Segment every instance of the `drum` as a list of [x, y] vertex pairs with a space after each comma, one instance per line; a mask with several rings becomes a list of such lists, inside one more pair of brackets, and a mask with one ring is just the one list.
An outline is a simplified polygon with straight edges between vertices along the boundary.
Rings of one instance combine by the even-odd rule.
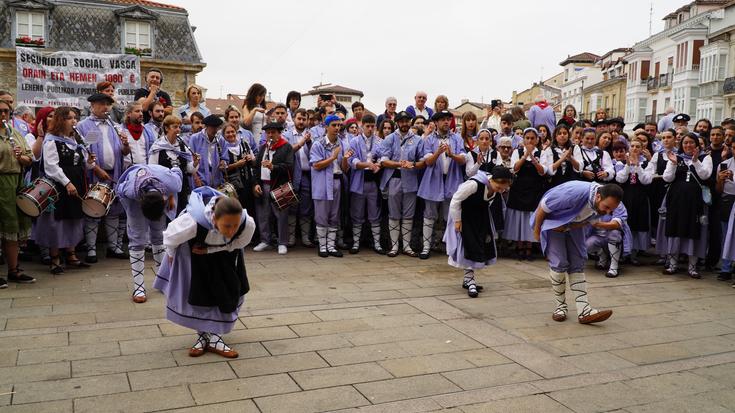
[[53, 182], [45, 178], [37, 178], [32, 185], [20, 190], [16, 197], [16, 205], [25, 214], [32, 217], [38, 217], [45, 211], [54, 205], [57, 200], [59, 195]]
[[101, 218], [107, 214], [114, 200], [115, 196], [114, 190], [110, 185], [103, 183], [96, 183], [87, 193], [82, 203], [82, 209], [84, 214], [93, 218]]
[[221, 192], [231, 198], [238, 199], [237, 191], [235, 187], [231, 184], [227, 182], [226, 182], [216, 188], [219, 192]]
[[272, 200], [276, 206], [279, 210], [283, 210], [288, 208], [293, 205], [297, 204], [299, 201], [298, 197], [293, 188], [292, 184], [289, 182], [271, 190], [270, 195]]

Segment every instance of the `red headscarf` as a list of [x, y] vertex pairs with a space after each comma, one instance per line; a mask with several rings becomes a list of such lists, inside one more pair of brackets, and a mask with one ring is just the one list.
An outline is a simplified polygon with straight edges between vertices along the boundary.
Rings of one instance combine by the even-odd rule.
[[41, 124], [45, 134], [48, 130], [49, 124], [48, 126], [47, 118], [54, 110], [54, 108], [46, 106], [42, 108], [37, 112], [34, 125], [34, 130], [37, 132], [39, 129], [39, 124]]

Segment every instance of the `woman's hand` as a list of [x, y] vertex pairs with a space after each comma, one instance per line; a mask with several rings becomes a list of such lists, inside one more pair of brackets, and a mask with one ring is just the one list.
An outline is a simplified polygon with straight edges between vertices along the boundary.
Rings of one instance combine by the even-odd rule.
[[462, 221], [460, 220], [456, 221], [455, 222], [454, 227], [456, 232], [461, 232], [462, 230]]
[[73, 184], [74, 183], [69, 182], [65, 187], [68, 195], [74, 197], [78, 196], [78, 192], [76, 188]]

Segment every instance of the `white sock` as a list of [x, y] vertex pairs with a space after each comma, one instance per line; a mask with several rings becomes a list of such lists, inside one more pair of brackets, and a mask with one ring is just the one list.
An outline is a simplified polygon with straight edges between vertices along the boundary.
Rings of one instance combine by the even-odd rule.
[[578, 319], [590, 315], [595, 314], [599, 311], [590, 306], [588, 299], [586, 285], [585, 273], [570, 273], [569, 276], [570, 289], [575, 295], [575, 304], [576, 304]]
[[133, 279], [133, 297], [145, 296], [144, 276], [145, 264], [145, 250], [131, 250], [129, 254]]
[[423, 246], [422, 253], [430, 253], [433, 232], [435, 221], [434, 219], [424, 218], [423, 227]]
[[476, 285], [475, 278], [475, 274], [473, 269], [465, 269], [464, 271], [463, 284], [468, 286], [471, 285]]
[[389, 219], [388, 226], [391, 244], [390, 251], [397, 254], [399, 246], [400, 226], [400, 221], [396, 220]]
[[203, 332], [198, 331], [197, 333], [198, 335], [197, 340], [193, 346], [191, 347], [194, 349], [201, 349], [205, 348], [208, 344], [210, 337], [209, 333]]
[[230, 351], [231, 349], [223, 340], [221, 336], [217, 334], [213, 333], [209, 333], [209, 340], [208, 347], [223, 351]]
[[608, 250], [610, 254], [610, 265], [609, 270], [617, 274], [619, 267], [619, 263], [622, 251], [622, 245], [617, 243], [608, 243]]
[[84, 226], [85, 242], [87, 246], [87, 254], [90, 256], [96, 256], [96, 244], [97, 236], [99, 225], [99, 219], [86, 218], [84, 221]]
[[353, 248], [359, 248], [360, 244], [360, 241], [362, 233], [362, 227], [363, 227], [360, 223], [360, 225], [355, 224], [354, 226], [353, 224]]
[[698, 257], [691, 255], [689, 256], [688, 257], [688, 271], [691, 272], [696, 272], [697, 267]]
[[154, 271], [157, 276], [161, 264], [165, 254], [165, 247], [162, 245], [152, 245], [152, 253], [154, 261]]
[[327, 250], [328, 252], [332, 252], [336, 251], [336, 247], [335, 247], [338, 234], [339, 230], [335, 227], [328, 227], [327, 230]]
[[379, 249], [381, 248], [380, 239], [381, 232], [381, 227], [379, 223], [374, 223], [376, 224], [371, 224], [371, 230], [373, 238], [374, 247], [375, 249]]
[[669, 255], [667, 256], [668, 264], [670, 269], [675, 271], [677, 268], [678, 264], [677, 257], [674, 255]]
[[401, 227], [403, 246], [403, 251], [412, 252], [411, 245], [410, 247], [412, 232], [413, 224], [413, 220], [405, 219], [401, 222]]
[[327, 227], [317, 226], [316, 227], [317, 241], [318, 239], [319, 248], [320, 252], [326, 252], [327, 250], [327, 233], [328, 231]]
[[108, 248], [112, 250], [116, 253], [122, 253], [122, 251], [118, 245], [118, 224], [119, 220], [118, 217], [107, 216], [104, 220], [105, 228], [107, 234]]
[[567, 306], [565, 298], [566, 284], [566, 273], [561, 273], [550, 270], [550, 280], [552, 285], [552, 289], [555, 295], [555, 299], [556, 307], [553, 314], [562, 314], [566, 316], [568, 307]]

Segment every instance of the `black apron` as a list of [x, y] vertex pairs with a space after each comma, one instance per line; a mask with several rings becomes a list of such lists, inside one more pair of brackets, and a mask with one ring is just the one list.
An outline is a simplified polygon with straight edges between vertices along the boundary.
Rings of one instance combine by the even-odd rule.
[[705, 211], [705, 205], [702, 199], [702, 191], [699, 182], [703, 181], [696, 174], [693, 167], [686, 165], [680, 158], [676, 171], [675, 179], [670, 185], [666, 198], [666, 209], [667, 207], [665, 235], [668, 237], [677, 237], [698, 240], [701, 234], [701, 227], [700, 220]]
[[85, 172], [84, 158], [82, 147], [78, 146], [75, 150], [70, 149], [67, 145], [61, 142], [55, 141], [57, 151], [59, 159], [59, 165], [67, 177], [77, 190], [79, 197], [73, 196], [69, 196], [65, 187], [59, 183], [54, 181], [56, 189], [59, 195], [58, 199], [54, 205], [54, 218], [57, 220], [72, 219], [80, 219], [84, 217], [82, 209], [82, 198], [86, 195], [87, 187]]
[[[490, 220], [489, 201], [484, 199], [485, 189], [485, 185], [475, 180], [471, 180], [477, 184], [477, 190], [462, 202], [462, 206], [461, 219], [463, 224], [461, 233], [464, 250], [464, 257], [470, 261], [479, 262], [485, 262], [496, 258], [495, 243], [491, 229]], [[493, 203], [498, 202], [498, 196], [496, 196]]]
[[[197, 306], [216, 307], [224, 313], [231, 313], [237, 310], [237, 306], [241, 297], [249, 291], [249, 284], [244, 264], [244, 258], [242, 249], [237, 249], [233, 251], [222, 251], [210, 254], [197, 254], [191, 253], [191, 282], [188, 300], [189, 304]], [[198, 223], [196, 237], [189, 241], [190, 248], [195, 245], [206, 246], [205, 240], [209, 231]], [[229, 243], [240, 236], [247, 225], [245, 220]], [[217, 245], [213, 247], [220, 247], [225, 245]]]
[[[517, 173], [509, 194], [507, 207], [515, 210], [527, 212], [535, 211], [544, 193], [545, 178], [539, 174], [531, 161], [525, 161]], [[523, 148], [518, 148], [519, 157], [524, 157]], [[538, 149], [532, 156], [540, 157], [540, 151]]]

